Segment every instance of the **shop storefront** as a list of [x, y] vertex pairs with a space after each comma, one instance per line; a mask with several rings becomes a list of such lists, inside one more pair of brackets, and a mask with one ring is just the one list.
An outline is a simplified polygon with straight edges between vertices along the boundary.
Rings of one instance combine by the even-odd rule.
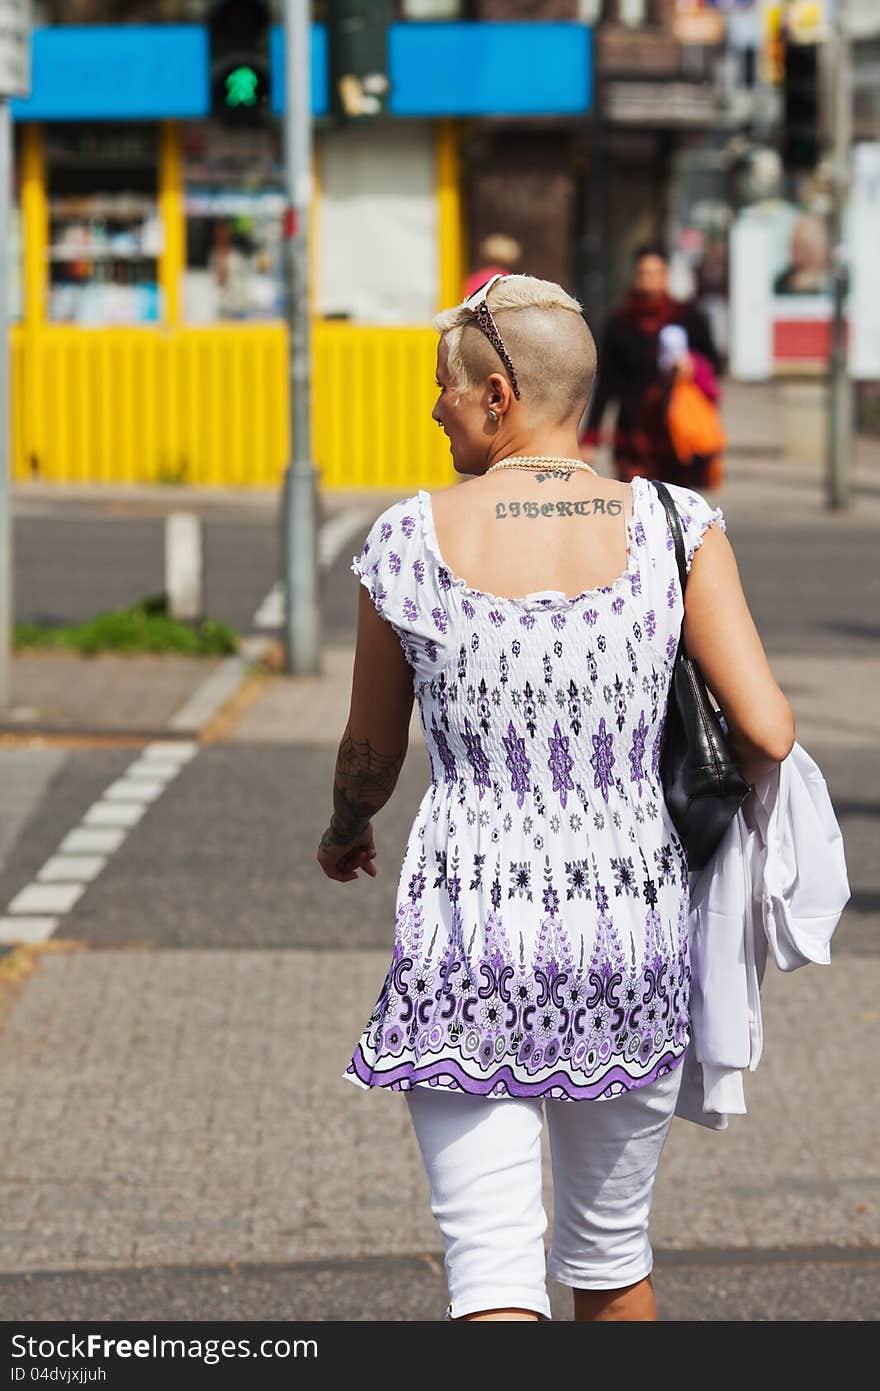
[[174, 188], [161, 188], [163, 137], [169, 163], [180, 166], [185, 224], [185, 257], [182, 280], [182, 322], [202, 324], [281, 317], [283, 197], [280, 139], [277, 129], [227, 130], [215, 121], [188, 121], [165, 133], [157, 122], [47, 123], [41, 136], [49, 219], [47, 322], [103, 327], [160, 323], [168, 311], [160, 303], [159, 265], [165, 235], [160, 203]]
[[[34, 31], [32, 95], [12, 104], [16, 125], [16, 182], [12, 245], [15, 324], [12, 331], [14, 476], [63, 482], [180, 483], [213, 486], [277, 487], [288, 453], [287, 331], [282, 318], [284, 205], [281, 140], [283, 48], [281, 30], [272, 31], [272, 118], [245, 128], [211, 117], [207, 33], [199, 24], [61, 25]], [[396, 487], [452, 481], [448, 452], [431, 422], [436, 337], [428, 325], [435, 310], [458, 300], [466, 268], [459, 160], [460, 120], [495, 110], [519, 90], [543, 43], [548, 56], [568, 51], [569, 78], [555, 61], [553, 85], [529, 92], [530, 110], [589, 104], [584, 58], [590, 39], [584, 25], [400, 24], [388, 36], [395, 105], [382, 121], [340, 126], [328, 117], [326, 36], [319, 24], [313, 30], [314, 195], [311, 231], [313, 334], [313, 449], [324, 487]], [[482, 55], [484, 76], [474, 82], [463, 56]]]

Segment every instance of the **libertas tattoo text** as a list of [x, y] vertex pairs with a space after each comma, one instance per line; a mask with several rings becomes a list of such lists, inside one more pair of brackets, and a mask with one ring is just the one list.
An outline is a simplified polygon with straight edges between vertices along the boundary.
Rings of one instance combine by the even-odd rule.
[[499, 502], [495, 504], [495, 519], [499, 520], [522, 515], [531, 518], [554, 515], [569, 516], [605, 515], [616, 516], [622, 512], [622, 504], [620, 500], [614, 499], [593, 498], [578, 500], [559, 500], [542, 504], [532, 501], [517, 501]]

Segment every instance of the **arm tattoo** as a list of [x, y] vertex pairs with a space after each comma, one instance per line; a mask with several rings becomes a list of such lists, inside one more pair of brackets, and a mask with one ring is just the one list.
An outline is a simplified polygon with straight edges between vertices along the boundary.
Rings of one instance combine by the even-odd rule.
[[339, 747], [334, 777], [334, 810], [329, 827], [321, 841], [321, 849], [350, 843], [364, 832], [373, 814], [384, 806], [392, 794], [407, 752], [406, 745], [394, 755], [381, 754], [368, 740], [356, 740], [346, 731]]

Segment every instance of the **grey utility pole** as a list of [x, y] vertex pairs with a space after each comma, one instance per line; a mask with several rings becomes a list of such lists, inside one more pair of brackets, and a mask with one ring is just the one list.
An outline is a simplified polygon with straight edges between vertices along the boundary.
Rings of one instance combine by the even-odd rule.
[[0, 95], [0, 706], [9, 706], [12, 701], [12, 648], [14, 613], [13, 582], [13, 539], [11, 486], [10, 482], [9, 359], [8, 345], [9, 255], [10, 196], [12, 165], [11, 115], [8, 100]]
[[828, 505], [835, 510], [845, 508], [850, 503], [850, 459], [853, 443], [853, 390], [848, 371], [845, 316], [848, 278], [844, 223], [849, 188], [852, 132], [852, 88], [851, 43], [847, 22], [847, 0], [835, 0], [830, 41], [830, 110], [831, 200], [829, 227], [832, 256], [832, 317], [828, 372], [828, 433], [826, 495]]
[[30, 0], [0, 0], [0, 707], [11, 704], [12, 647], [14, 616], [13, 587], [13, 538], [10, 474], [10, 410], [8, 334], [10, 205], [13, 165], [12, 124], [9, 100], [10, 96], [27, 96], [30, 91], [30, 49], [31, 9]]
[[320, 611], [317, 575], [317, 544], [318, 522], [317, 470], [313, 467], [311, 454], [310, 329], [308, 240], [309, 211], [312, 199], [311, 29], [309, 0], [284, 0], [285, 69], [284, 160], [287, 209], [285, 219], [285, 300], [290, 339], [290, 404], [291, 438], [283, 492], [282, 544], [285, 597], [284, 610], [285, 671], [298, 674], [320, 673]]

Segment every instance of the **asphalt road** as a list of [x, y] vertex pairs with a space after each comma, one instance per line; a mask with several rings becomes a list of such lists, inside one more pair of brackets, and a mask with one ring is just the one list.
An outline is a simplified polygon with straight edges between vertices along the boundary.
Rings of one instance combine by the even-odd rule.
[[[0, 1321], [170, 1320], [224, 1320], [230, 1318], [258, 1321], [436, 1321], [447, 1299], [441, 1254], [435, 1251], [409, 1257], [327, 1261], [285, 1265], [237, 1265], [198, 1269], [155, 1269], [0, 1276]], [[655, 1252], [654, 1285], [661, 1321], [872, 1321], [877, 1318], [880, 1257], [876, 1251], [826, 1249], [812, 1252], [766, 1251], [745, 1258], [742, 1251]], [[571, 1321], [571, 1295], [564, 1287], [547, 1280], [554, 1320]]]
[[[44, 624], [74, 624], [105, 610], [124, 606], [164, 590], [164, 524], [161, 518], [105, 515], [66, 515], [62, 510], [58, 515], [26, 516], [15, 521], [15, 605], [17, 621]], [[206, 521], [203, 533], [206, 612], [243, 632], [251, 632], [256, 611], [279, 574], [277, 529], [267, 521]]]
[[[729, 525], [728, 534], [735, 549], [745, 592], [766, 647], [775, 651], [850, 656], [873, 651], [880, 632], [880, 575], [875, 525], [871, 521], [835, 516], [823, 520], [778, 518], [771, 513], [764, 518], [744, 518]], [[126, 604], [163, 589], [163, 521], [161, 516], [139, 514], [133, 505], [42, 503], [36, 513], [31, 504], [21, 504], [15, 530], [15, 608], [18, 622], [79, 622], [102, 610]], [[254, 615], [281, 572], [277, 519], [267, 507], [233, 508], [204, 507], [205, 611], [245, 633], [253, 631]], [[368, 526], [356, 526], [351, 544], [344, 542], [331, 568], [322, 574], [323, 625], [327, 642], [347, 641], [356, 613], [356, 580], [347, 567]], [[375, 502], [374, 515], [385, 505]]]
[[[357, 895], [357, 912], [340, 911], [340, 886], [324, 878], [315, 862], [316, 846], [332, 808], [330, 798], [335, 750], [330, 746], [207, 744], [166, 790], [155, 814], [145, 817], [65, 920], [64, 935], [98, 947], [135, 946], [170, 948], [369, 950], [390, 946], [398, 871], [410, 826], [431, 774], [424, 747], [413, 744], [393, 798], [376, 819], [378, 877], [346, 886], [341, 892]], [[845, 839], [853, 897], [834, 939], [835, 954], [877, 955], [880, 944], [880, 897], [877, 873], [877, 827], [880, 816], [880, 750], [811, 750], [828, 782]], [[99, 794], [132, 761], [131, 749], [70, 749], [0, 873], [0, 905], [9, 901], [32, 877]]]

